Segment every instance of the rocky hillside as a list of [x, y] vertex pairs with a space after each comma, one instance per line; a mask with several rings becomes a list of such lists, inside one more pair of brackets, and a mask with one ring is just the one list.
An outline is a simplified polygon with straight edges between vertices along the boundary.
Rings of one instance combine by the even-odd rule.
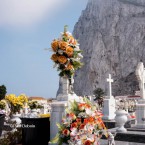
[[111, 73], [114, 80], [113, 86], [113, 95], [123, 95], [134, 94], [134, 91], [138, 90], [138, 83], [135, 74], [135, 70], [139, 61], [143, 61], [145, 65], [145, 0], [89, 0], [86, 8], [83, 12], [75, 26], [73, 34], [78, 41], [79, 39], [80, 47], [83, 51], [84, 56], [83, 61], [85, 65], [78, 71], [76, 73], [75, 78], [75, 82], [74, 87], [76, 94], [81, 95], [92, 95], [95, 88], [102, 87], [107, 93], [108, 83], [105, 81], [109, 73]]

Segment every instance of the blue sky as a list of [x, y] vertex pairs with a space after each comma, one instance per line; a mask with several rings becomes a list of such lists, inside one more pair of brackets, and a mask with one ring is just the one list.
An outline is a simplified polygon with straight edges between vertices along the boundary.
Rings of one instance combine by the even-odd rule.
[[72, 33], [74, 26], [81, 14], [81, 11], [85, 9], [88, 0], [20, 0], [0, 0], [0, 85], [4, 84], [7, 88], [7, 94], [12, 93], [18, 95], [24, 93], [29, 96], [41, 96], [47, 98], [55, 98], [58, 87], [58, 81], [59, 79], [57, 70], [53, 68], [53, 63], [50, 59], [51, 53], [52, 52], [44, 50], [44, 48], [50, 48], [51, 41], [55, 38], [58, 38], [63, 30], [64, 25], [69, 25], [68, 30]]

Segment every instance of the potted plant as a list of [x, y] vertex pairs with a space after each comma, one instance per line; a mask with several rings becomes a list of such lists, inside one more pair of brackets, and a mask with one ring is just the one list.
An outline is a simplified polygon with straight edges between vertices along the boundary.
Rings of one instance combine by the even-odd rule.
[[[4, 99], [7, 92], [6, 89], [7, 88], [3, 85], [1, 85], [0, 88], [0, 100]], [[4, 116], [4, 114], [0, 114], [0, 136], [1, 136], [4, 123], [5, 114]], [[4, 106], [3, 105], [3, 107], [4, 107]]]
[[24, 105], [28, 100], [26, 95], [22, 94], [18, 96], [17, 96], [14, 94], [10, 94], [5, 97], [5, 98], [9, 105], [11, 110], [10, 117], [11, 117], [11, 121], [16, 121], [19, 125], [21, 122], [21, 121], [19, 117], [21, 116], [20, 111], [22, 108], [23, 110]]
[[37, 101], [33, 100], [28, 102], [28, 106], [30, 107], [32, 113], [36, 114], [37, 112], [38, 114], [39, 109], [43, 108], [43, 106]]

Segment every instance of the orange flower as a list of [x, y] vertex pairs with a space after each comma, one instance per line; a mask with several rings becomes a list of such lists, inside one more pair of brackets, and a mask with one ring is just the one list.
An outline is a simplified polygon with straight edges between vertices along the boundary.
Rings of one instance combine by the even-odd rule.
[[78, 125], [82, 124], [81, 123], [81, 119], [79, 118], [76, 119]]
[[68, 43], [64, 41], [61, 41], [59, 47], [61, 50], [66, 50], [67, 46], [68, 48]]
[[85, 104], [86, 109], [87, 108], [91, 108], [92, 107], [88, 104]]
[[56, 52], [59, 46], [59, 41], [57, 40], [53, 40], [53, 43], [52, 41], [51, 46], [54, 52]]
[[84, 145], [92, 145], [91, 141], [90, 140], [86, 140], [84, 143]]
[[77, 42], [72, 35], [71, 37], [70, 35], [69, 39], [69, 43], [75, 45], [77, 44]]
[[70, 132], [68, 129], [64, 129], [62, 132], [63, 135], [65, 136], [69, 136]]
[[58, 60], [58, 56], [55, 54], [54, 53], [51, 57], [52, 60], [56, 62]]
[[67, 57], [72, 57], [73, 53], [73, 48], [69, 46], [66, 48], [66, 49], [65, 53], [69, 56]]
[[67, 62], [67, 58], [66, 57], [61, 55], [61, 56], [58, 57], [58, 59], [59, 63], [63, 64]]
[[69, 63], [66, 68], [66, 70], [73, 70], [74, 69], [73, 65]]
[[70, 116], [72, 120], [75, 120], [76, 119], [76, 115], [74, 113], [70, 113], [69, 116], [69, 118]]
[[95, 121], [93, 117], [89, 117], [88, 120], [88, 122], [92, 124], [93, 122], [94, 124], [94, 120]]
[[68, 33], [64, 32], [63, 36], [68, 37], [69, 39], [70, 35]]
[[79, 110], [81, 111], [85, 110], [85, 104], [84, 103], [80, 103], [78, 106]]

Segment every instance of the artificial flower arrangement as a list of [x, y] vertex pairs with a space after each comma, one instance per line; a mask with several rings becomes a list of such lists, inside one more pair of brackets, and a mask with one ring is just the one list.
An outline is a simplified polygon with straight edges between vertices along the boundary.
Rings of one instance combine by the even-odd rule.
[[23, 105], [28, 102], [28, 97], [24, 94], [20, 94], [22, 95], [17, 96], [14, 94], [10, 94], [5, 97], [5, 98], [9, 105], [11, 109], [11, 114], [14, 114], [21, 111], [19, 110], [21, 109], [25, 106]]
[[82, 66], [82, 62], [81, 64], [80, 60], [83, 56], [81, 55], [81, 51], [79, 47], [79, 43], [77, 41], [67, 30], [67, 26], [64, 27], [64, 32], [62, 33], [60, 38], [52, 40], [51, 46], [53, 51], [53, 56], [52, 54], [51, 58], [55, 63], [54, 67], [57, 67], [58, 71], [60, 71], [59, 75], [62, 76], [68, 76], [69, 78], [74, 74], [75, 70], [76, 70]]
[[39, 103], [37, 102], [39, 101], [35, 101], [33, 100], [28, 102], [28, 107], [29, 105], [30, 109], [40, 109], [44, 107]]
[[64, 143], [71, 145], [97, 145], [99, 144], [99, 140], [102, 136], [103, 133], [106, 137], [108, 137], [107, 134], [108, 134], [105, 126], [102, 120], [102, 114], [98, 111], [97, 110], [96, 106], [91, 103], [88, 99], [84, 98], [79, 102], [73, 101], [75, 102], [70, 102], [70, 105], [66, 108], [65, 113], [66, 114], [62, 119], [62, 123], [60, 124], [57, 123], [58, 129], [59, 131], [54, 139], [51, 140], [51, 143], [58, 143], [58, 145], [62, 145]]

